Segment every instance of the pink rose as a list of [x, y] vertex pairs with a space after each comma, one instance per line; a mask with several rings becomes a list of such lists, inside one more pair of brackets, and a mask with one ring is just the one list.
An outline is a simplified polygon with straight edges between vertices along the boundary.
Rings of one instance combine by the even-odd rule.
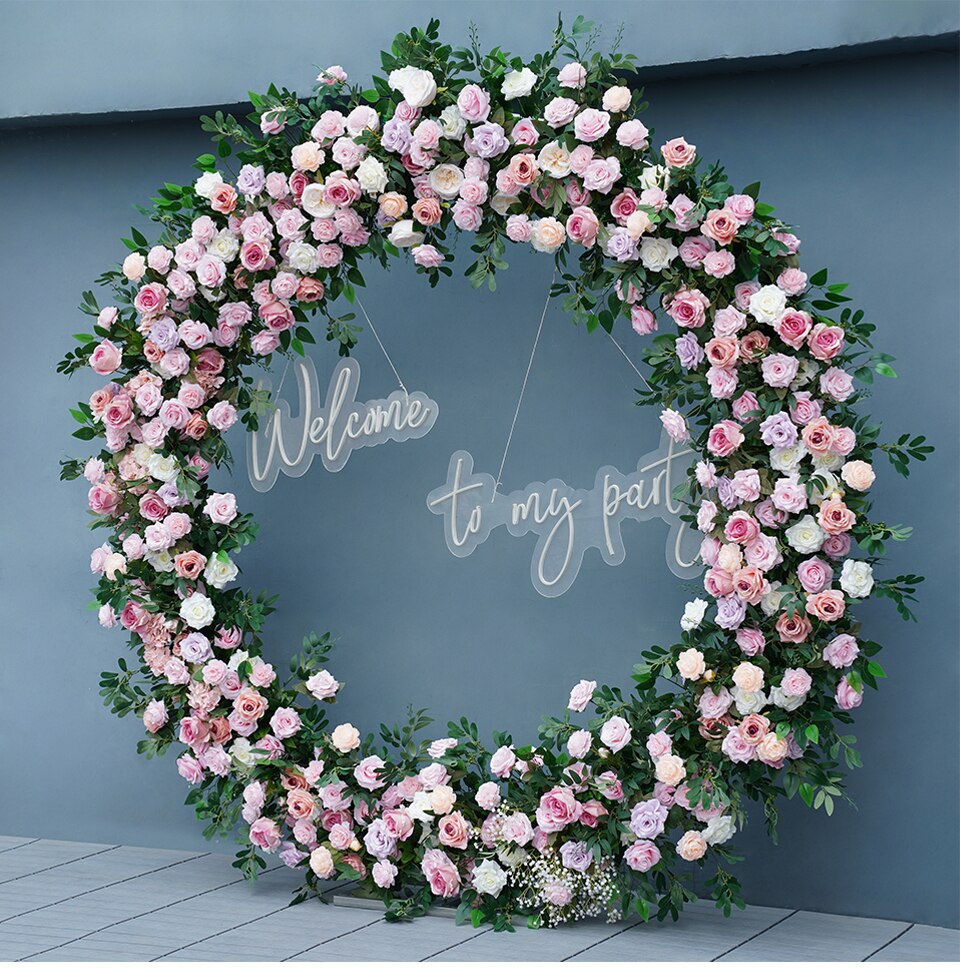
[[599, 221], [593, 210], [586, 206], [577, 206], [566, 221], [566, 230], [570, 239], [588, 248], [592, 247], [596, 241], [599, 225]]
[[234, 406], [230, 403], [226, 401], [218, 401], [207, 413], [207, 419], [210, 425], [222, 432], [230, 428], [237, 421], [237, 412]]
[[582, 712], [590, 702], [598, 684], [594, 681], [584, 680], [580, 680], [571, 691], [568, 707], [571, 711]]
[[798, 579], [805, 592], [813, 594], [819, 593], [827, 588], [832, 581], [834, 572], [827, 562], [818, 557], [811, 557], [798, 565], [797, 570]]
[[490, 762], [490, 769], [493, 774], [501, 778], [505, 778], [510, 775], [516, 763], [516, 755], [510, 747], [502, 746], [492, 755]]
[[744, 438], [739, 424], [730, 420], [723, 420], [712, 427], [708, 435], [707, 447], [712, 454], [719, 457], [726, 457], [735, 452], [743, 442]]
[[848, 710], [858, 707], [862, 701], [862, 693], [854, 690], [845, 676], [838, 684], [835, 694], [835, 699], [838, 705], [841, 709]]
[[696, 146], [687, 143], [684, 138], [678, 137], [667, 142], [660, 148], [665, 162], [668, 166], [680, 168], [691, 164], [696, 156]]
[[204, 512], [214, 523], [223, 524], [229, 524], [236, 518], [237, 512], [236, 499], [233, 493], [212, 493], [208, 498], [204, 507]]
[[617, 142], [625, 147], [640, 151], [647, 147], [649, 131], [639, 120], [630, 120], [622, 123], [618, 126], [616, 133]]
[[485, 90], [475, 84], [468, 84], [460, 92], [457, 98], [457, 105], [461, 114], [467, 121], [475, 123], [485, 121], [489, 115], [490, 107], [490, 96]]
[[372, 791], [384, 787], [387, 782], [379, 778], [379, 771], [385, 767], [384, 761], [378, 756], [373, 755], [360, 760], [354, 770], [354, 776], [358, 784], [365, 789]]
[[439, 897], [448, 898], [456, 895], [460, 887], [460, 878], [457, 868], [445, 853], [437, 849], [428, 849], [424, 854], [421, 864], [421, 869], [428, 882], [433, 894]]
[[559, 71], [557, 75], [557, 80], [560, 87], [579, 89], [584, 88], [586, 81], [586, 71], [583, 65], [578, 62], [570, 62], [563, 66]]
[[629, 846], [624, 855], [624, 859], [629, 867], [635, 871], [645, 873], [655, 866], [659, 861], [661, 856], [659, 850], [653, 842], [648, 840], [638, 840]]
[[570, 788], [556, 786], [541, 797], [536, 814], [537, 823], [543, 833], [555, 833], [578, 821], [583, 808]]
[[631, 740], [632, 732], [629, 724], [621, 716], [613, 716], [602, 725], [600, 736], [601, 740], [612, 752], [617, 752], [626, 746]]
[[567, 125], [577, 113], [579, 106], [573, 99], [562, 97], [555, 97], [544, 108], [544, 119], [549, 126], [556, 129]]
[[89, 359], [90, 367], [98, 374], [104, 376], [116, 371], [120, 366], [122, 355], [122, 351], [109, 340], [105, 340], [100, 342], [94, 350]]
[[608, 112], [592, 108], [585, 108], [576, 115], [574, 122], [574, 131], [577, 139], [582, 142], [589, 143], [595, 142], [604, 136], [610, 129], [610, 116]]
[[859, 654], [859, 648], [858, 643], [854, 637], [848, 634], [840, 634], [830, 641], [823, 649], [823, 658], [831, 665], [836, 668], [848, 667], [855, 661]]

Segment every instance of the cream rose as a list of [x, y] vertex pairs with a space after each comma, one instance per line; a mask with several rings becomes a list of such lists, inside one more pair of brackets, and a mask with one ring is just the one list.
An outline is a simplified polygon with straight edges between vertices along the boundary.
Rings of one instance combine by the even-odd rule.
[[319, 183], [311, 183], [305, 187], [301, 196], [301, 208], [310, 215], [319, 218], [330, 218], [336, 213], [336, 207], [333, 203], [326, 201], [324, 184]]
[[733, 681], [738, 688], [745, 692], [758, 692], [763, 688], [764, 682], [764, 673], [762, 669], [750, 662], [744, 662], [740, 663], [734, 671], [733, 676]]
[[623, 112], [629, 107], [632, 97], [632, 92], [628, 87], [620, 85], [609, 88], [603, 95], [602, 104], [603, 108], [609, 112]]
[[414, 108], [422, 108], [432, 103], [437, 93], [437, 87], [435, 79], [431, 72], [409, 66], [390, 72], [389, 83], [391, 88], [400, 92], [406, 102]]
[[543, 147], [538, 155], [537, 162], [541, 169], [553, 178], [563, 178], [571, 172], [570, 159], [570, 152], [558, 142], [554, 140]]
[[808, 514], [784, 532], [786, 538], [791, 547], [799, 553], [804, 554], [813, 553], [820, 549], [826, 536], [824, 531], [812, 516]]
[[487, 859], [474, 868], [472, 881], [474, 889], [480, 893], [495, 897], [500, 894], [507, 882], [506, 872], [492, 859]]
[[691, 648], [679, 653], [677, 660], [677, 670], [682, 677], [689, 680], [694, 680], [699, 679], [704, 672], [706, 667], [703, 654], [697, 648]]
[[547, 253], [553, 253], [565, 242], [566, 234], [563, 224], [553, 217], [547, 217], [536, 221], [532, 224], [531, 235], [531, 245], [535, 251]]
[[677, 844], [677, 852], [681, 858], [687, 861], [693, 861], [701, 859], [708, 849], [708, 845], [702, 833], [697, 831], [686, 831]]
[[786, 309], [786, 297], [782, 290], [774, 285], [768, 285], [761, 288], [750, 297], [749, 312], [759, 322], [773, 326], [778, 323]]
[[457, 198], [464, 180], [464, 174], [461, 168], [451, 163], [445, 163], [435, 167], [431, 172], [429, 177], [430, 185], [440, 198], [449, 201]]
[[840, 577], [840, 588], [849, 596], [855, 598], [866, 598], [871, 592], [874, 585], [873, 571], [871, 565], [865, 562], [850, 560], [845, 560]]
[[654, 224], [646, 212], [637, 209], [627, 218], [626, 227], [628, 233], [633, 240], [638, 240], [646, 233], [650, 231]]
[[645, 268], [655, 272], [659, 272], [667, 268], [678, 255], [678, 250], [670, 240], [657, 237], [645, 237], [640, 244], [640, 258]]
[[350, 723], [345, 723], [337, 726], [333, 731], [331, 735], [331, 742], [335, 749], [344, 754], [358, 748], [360, 744], [360, 735], [358, 730]]
[[668, 754], [660, 758], [655, 765], [655, 776], [658, 781], [669, 786], [677, 786], [686, 776], [685, 766], [681, 757], [674, 754]]
[[441, 113], [438, 120], [444, 137], [450, 140], [460, 140], [466, 132], [467, 124], [460, 111], [457, 105], [453, 104], [446, 107]]
[[237, 565], [225, 554], [220, 552], [208, 560], [204, 573], [205, 581], [215, 588], [221, 589], [236, 578], [238, 574]]

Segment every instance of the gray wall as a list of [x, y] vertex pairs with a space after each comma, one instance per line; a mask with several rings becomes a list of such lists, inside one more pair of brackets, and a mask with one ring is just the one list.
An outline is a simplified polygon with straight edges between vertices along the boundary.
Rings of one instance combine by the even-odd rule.
[[[958, 788], [957, 431], [957, 58], [928, 54], [790, 71], [652, 83], [648, 123], [666, 137], [684, 133], [707, 157], [724, 159], [735, 185], [763, 179], [763, 196], [797, 225], [809, 271], [829, 264], [880, 325], [879, 344], [897, 356], [902, 379], [878, 385], [872, 407], [893, 437], [906, 430], [926, 432], [939, 447], [935, 458], [905, 483], [884, 467], [876, 490], [878, 516], [916, 526], [913, 541], [896, 550], [888, 571], [926, 574], [919, 625], [905, 626], [883, 600], [861, 612], [868, 630], [886, 643], [887, 684], [855, 714], [866, 767], [849, 782], [858, 811], [842, 805], [831, 820], [792, 805], [783, 809], [780, 847], [767, 844], [760, 815], [738, 843], [749, 859], [740, 867], [751, 902], [957, 925]], [[430, 706], [440, 725], [460, 712], [529, 740], [542, 713], [562, 708], [570, 684], [585, 676], [625, 684], [642, 647], [670, 639], [690, 591], [665, 571], [662, 524], [633, 525], [625, 565], [612, 569], [590, 558], [570, 592], [553, 601], [535, 595], [528, 578], [531, 541], [495, 535], [467, 561], [450, 557], [423, 497], [443, 480], [450, 451], [467, 447], [482, 470], [496, 472], [550, 272], [547, 262], [518, 252], [496, 295], [475, 292], [459, 277], [430, 295], [404, 265], [369, 273], [368, 309], [407, 384], [428, 391], [443, 411], [425, 440], [362, 451], [336, 476], [318, 466], [299, 481], [282, 478], [266, 496], [251, 491], [240, 470], [228, 482], [264, 525], [260, 542], [241, 561], [248, 586], [283, 592], [282, 609], [268, 624], [269, 656], [283, 665], [307, 630], [333, 630], [342, 641], [331, 665], [348, 687], [335, 715], [365, 727], [402, 717], [407, 703]], [[0, 265], [6, 374], [0, 393], [4, 416], [0, 582], [4, 627], [0, 832], [178, 847], [203, 845], [171, 759], [154, 766], [136, 757], [137, 723], [115, 721], [98, 702], [96, 676], [114, 665], [122, 640], [81, 609], [89, 599], [86, 560], [95, 539], [83, 529], [84, 490], [56, 483], [58, 457], [77, 454], [66, 408], [95, 387], [87, 375], [66, 382], [53, 373], [58, 356], [86, 320], [73, 311], [81, 290], [121, 253], [117, 240], [138, 217], [131, 208], [164, 180], [187, 180], [190, 159], [207, 145], [193, 122], [165, 122], [37, 129], [4, 136], [0, 152], [0, 184], [6, 189]], [[586, 485], [601, 463], [627, 468], [658, 441], [656, 416], [632, 406], [635, 377], [602, 334], [586, 335], [555, 311], [549, 315], [504, 476], [508, 488], [553, 475]], [[359, 348], [366, 398], [389, 392], [392, 376], [371, 340]], [[333, 364], [325, 346], [316, 357], [321, 375]], [[638, 345], [625, 327], [617, 335], [634, 354]]]

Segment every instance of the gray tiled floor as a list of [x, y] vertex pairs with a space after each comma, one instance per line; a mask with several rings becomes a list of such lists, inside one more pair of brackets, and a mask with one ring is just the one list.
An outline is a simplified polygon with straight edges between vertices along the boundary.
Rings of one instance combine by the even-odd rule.
[[456, 924], [447, 917], [426, 917], [409, 924], [387, 924], [378, 911], [310, 902], [291, 910], [287, 905], [298, 878], [276, 862], [253, 887], [243, 882], [228, 856], [14, 837], [0, 837], [0, 961], [102, 961], [121, 960], [198, 961], [277, 960], [302, 961], [617, 961], [692, 960], [747, 961], [940, 961], [960, 959], [960, 931], [901, 922], [755, 907], [725, 920], [708, 901], [693, 904], [678, 923], [589, 922], [548, 932], [520, 929], [508, 935]]

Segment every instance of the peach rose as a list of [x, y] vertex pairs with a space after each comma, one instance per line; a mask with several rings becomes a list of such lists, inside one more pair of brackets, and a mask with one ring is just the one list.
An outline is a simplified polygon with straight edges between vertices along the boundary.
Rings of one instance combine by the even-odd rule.
[[378, 200], [379, 209], [387, 219], [392, 221], [400, 218], [407, 211], [408, 207], [407, 201], [403, 195], [397, 192], [388, 192], [380, 196]]
[[769, 764], [775, 764], [786, 757], [789, 745], [786, 737], [778, 738], [777, 733], [768, 732], [760, 741], [757, 747], [757, 756], [763, 762]]
[[442, 210], [439, 201], [434, 198], [424, 198], [416, 201], [412, 208], [412, 215], [419, 223], [425, 226], [430, 226], [439, 223], [442, 217]]
[[701, 832], [695, 831], [686, 831], [677, 844], [677, 851], [680, 857], [685, 860], [690, 862], [698, 860], [703, 857], [707, 850], [708, 846], [706, 841]]
[[812, 630], [812, 624], [806, 615], [801, 615], [798, 611], [789, 615], [784, 612], [776, 623], [776, 628], [781, 640], [786, 643], [801, 643], [806, 640]]
[[842, 618], [845, 610], [845, 601], [844, 596], [841, 592], [829, 589], [807, 596], [807, 609], [808, 613], [826, 622], [834, 622]]
[[679, 653], [677, 660], [677, 669], [680, 675], [685, 679], [694, 680], [699, 678], [705, 671], [705, 661], [702, 652], [695, 648], [691, 648]]
[[818, 514], [818, 520], [822, 528], [829, 534], [833, 535], [849, 531], [856, 522], [856, 515], [839, 499], [830, 499], [821, 504]]
[[438, 822], [438, 836], [441, 844], [458, 849], [466, 849], [469, 837], [469, 826], [458, 810], [441, 818]]
[[655, 776], [658, 781], [669, 786], [677, 786], [686, 777], [686, 771], [683, 759], [675, 754], [668, 754], [660, 758], [655, 765]]
[[347, 753], [359, 747], [360, 743], [360, 733], [350, 722], [336, 726], [331, 735], [331, 743], [340, 753]]
[[455, 803], [456, 799], [455, 793], [451, 787], [447, 785], [439, 785], [432, 790], [430, 794], [430, 804], [433, 812], [441, 815], [450, 814]]
[[876, 478], [872, 465], [868, 462], [857, 460], [845, 463], [841, 470], [841, 476], [843, 480], [850, 488], [860, 491], [866, 491], [871, 487]]

